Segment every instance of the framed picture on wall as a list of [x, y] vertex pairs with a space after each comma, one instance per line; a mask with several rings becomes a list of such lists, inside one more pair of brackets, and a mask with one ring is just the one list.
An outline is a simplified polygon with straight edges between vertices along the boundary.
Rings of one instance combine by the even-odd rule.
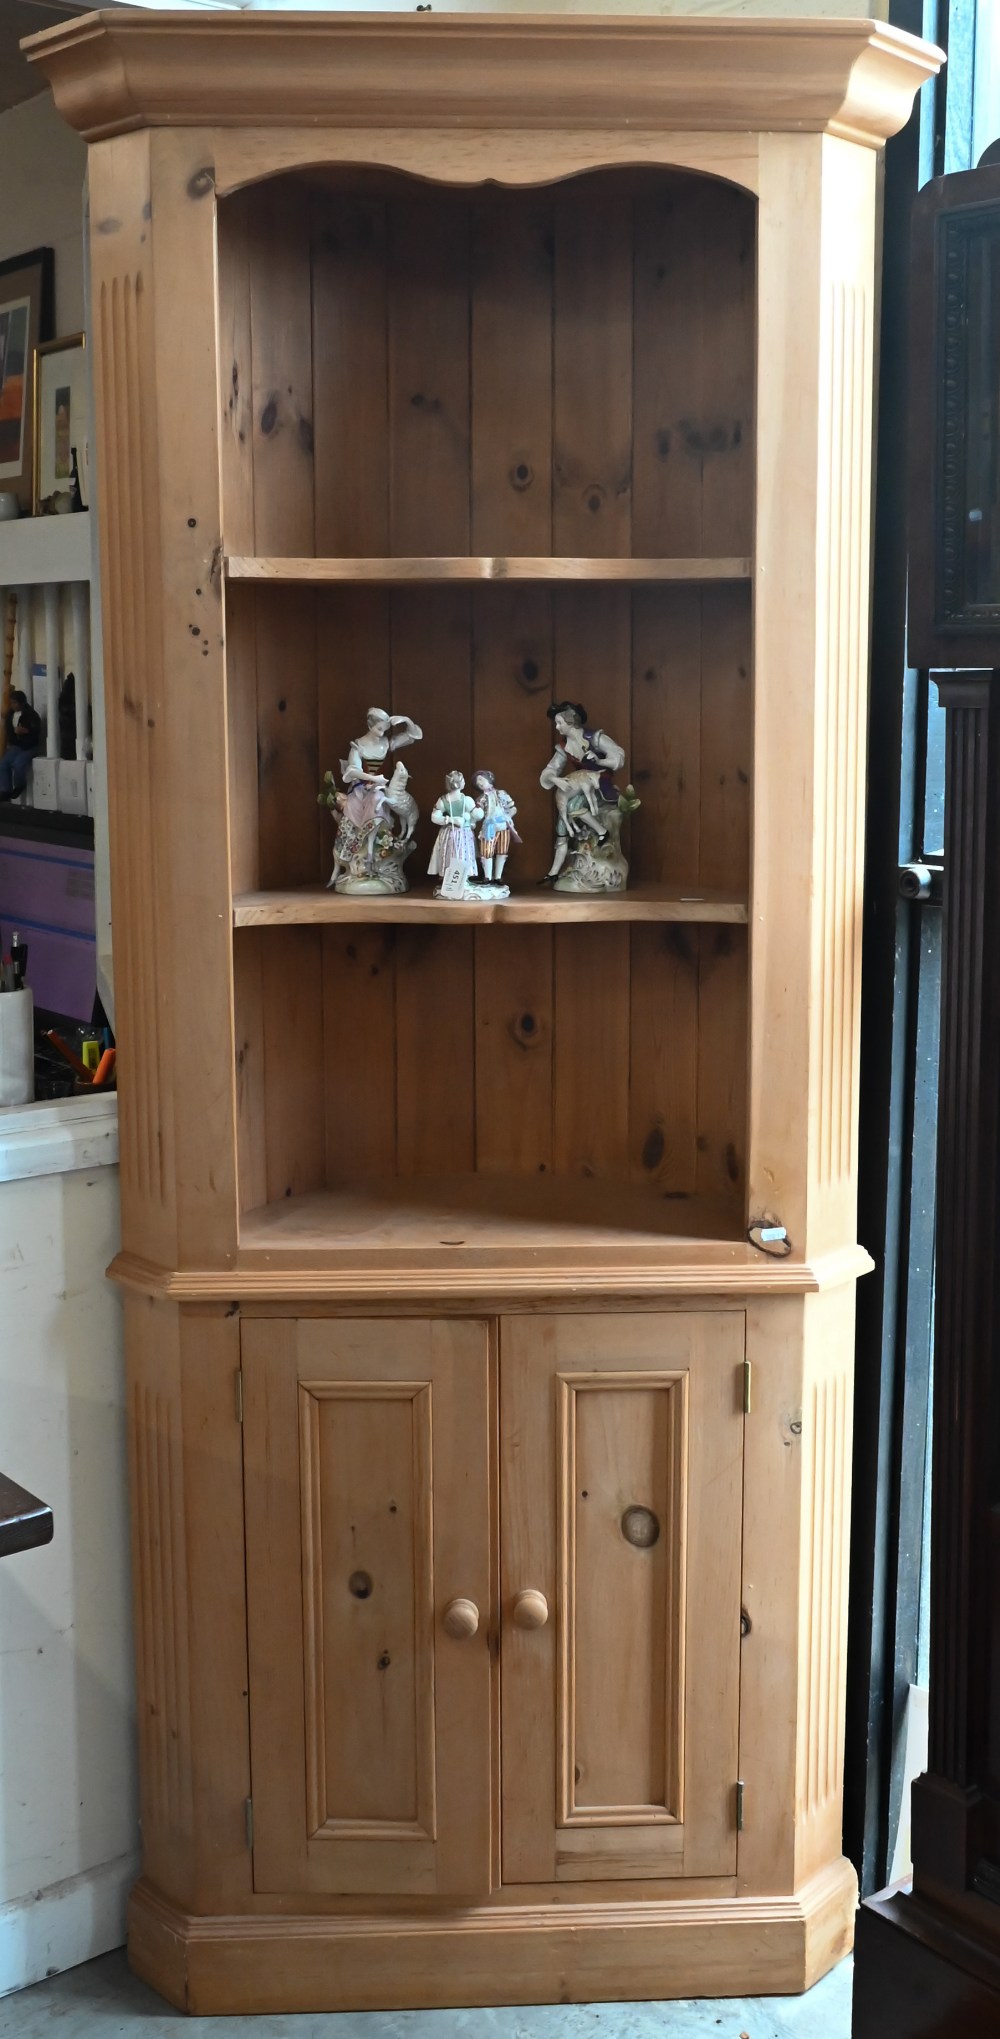
[[0, 490], [16, 493], [23, 512], [32, 509], [34, 402], [34, 365], [36, 348], [52, 336], [54, 256], [51, 248], [39, 248], [0, 263]]
[[35, 410], [33, 513], [46, 509], [69, 507], [63, 499], [73, 490], [74, 455], [83, 506], [89, 505], [89, 386], [84, 333], [61, 338], [36, 347], [34, 380]]

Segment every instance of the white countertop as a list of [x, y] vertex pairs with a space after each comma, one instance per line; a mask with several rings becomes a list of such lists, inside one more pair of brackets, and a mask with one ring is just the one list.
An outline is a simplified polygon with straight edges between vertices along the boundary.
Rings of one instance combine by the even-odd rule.
[[108, 1092], [90, 1099], [85, 1096], [0, 1108], [0, 1183], [118, 1163], [118, 1125], [116, 1092]]

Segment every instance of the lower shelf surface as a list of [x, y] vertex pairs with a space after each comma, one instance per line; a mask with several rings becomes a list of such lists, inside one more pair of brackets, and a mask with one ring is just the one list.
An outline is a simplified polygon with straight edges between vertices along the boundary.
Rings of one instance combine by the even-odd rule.
[[592, 1180], [556, 1176], [518, 1177], [481, 1173], [450, 1176], [387, 1177], [346, 1183], [303, 1196], [282, 1198], [245, 1214], [240, 1227], [240, 1258], [297, 1256], [306, 1259], [349, 1257], [356, 1265], [375, 1255], [380, 1265], [410, 1256], [422, 1264], [473, 1255], [497, 1265], [554, 1255], [590, 1264], [603, 1257], [661, 1254], [665, 1262], [707, 1259], [753, 1267], [763, 1256], [742, 1237], [743, 1213], [736, 1204], [711, 1204], [703, 1199], [662, 1196], [610, 1177]]

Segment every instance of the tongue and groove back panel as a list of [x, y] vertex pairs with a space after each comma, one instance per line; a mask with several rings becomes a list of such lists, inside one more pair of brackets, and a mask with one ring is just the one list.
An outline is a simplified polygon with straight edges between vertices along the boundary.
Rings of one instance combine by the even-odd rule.
[[[234, 355], [224, 460], [226, 551], [275, 556], [748, 557], [752, 554], [755, 204], [746, 193], [707, 178], [614, 171], [539, 190], [457, 190], [360, 172], [272, 182], [219, 203], [220, 322]], [[746, 1124], [747, 936], [742, 926], [641, 926], [240, 929], [235, 936], [242, 1208], [363, 1175], [609, 1173], [664, 1197], [721, 1199], [741, 1233]], [[642, 807], [630, 827], [633, 882], [747, 895], [751, 782], [751, 605], [746, 581], [638, 587], [589, 584], [317, 588], [231, 583], [226, 591], [234, 891], [314, 884], [329, 874], [332, 826], [316, 795], [372, 703], [414, 716], [425, 737], [405, 758], [422, 815], [409, 881], [422, 881], [433, 836], [428, 813], [449, 769], [489, 765], [516, 799], [522, 843], [508, 867], [514, 887], [533, 886], [549, 865], [554, 811], [537, 778], [552, 746], [546, 704], [569, 696], [623, 743]], [[271, 1057], [284, 1063], [280, 1090], [264, 1078]]]

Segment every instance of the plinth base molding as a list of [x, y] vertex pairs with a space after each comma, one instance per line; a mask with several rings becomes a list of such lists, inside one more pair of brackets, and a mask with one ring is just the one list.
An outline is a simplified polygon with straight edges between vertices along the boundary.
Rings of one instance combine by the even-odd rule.
[[421, 1916], [250, 1915], [202, 1917], [187, 1915], [144, 1882], [137, 1885], [130, 1902], [128, 1950], [132, 1969], [179, 2009], [198, 2015], [386, 2010], [766, 1995], [802, 1992], [828, 1971], [852, 1946], [857, 1887], [851, 1864], [841, 1859], [794, 1895], [592, 1904], [563, 1903], [481, 1907]]

